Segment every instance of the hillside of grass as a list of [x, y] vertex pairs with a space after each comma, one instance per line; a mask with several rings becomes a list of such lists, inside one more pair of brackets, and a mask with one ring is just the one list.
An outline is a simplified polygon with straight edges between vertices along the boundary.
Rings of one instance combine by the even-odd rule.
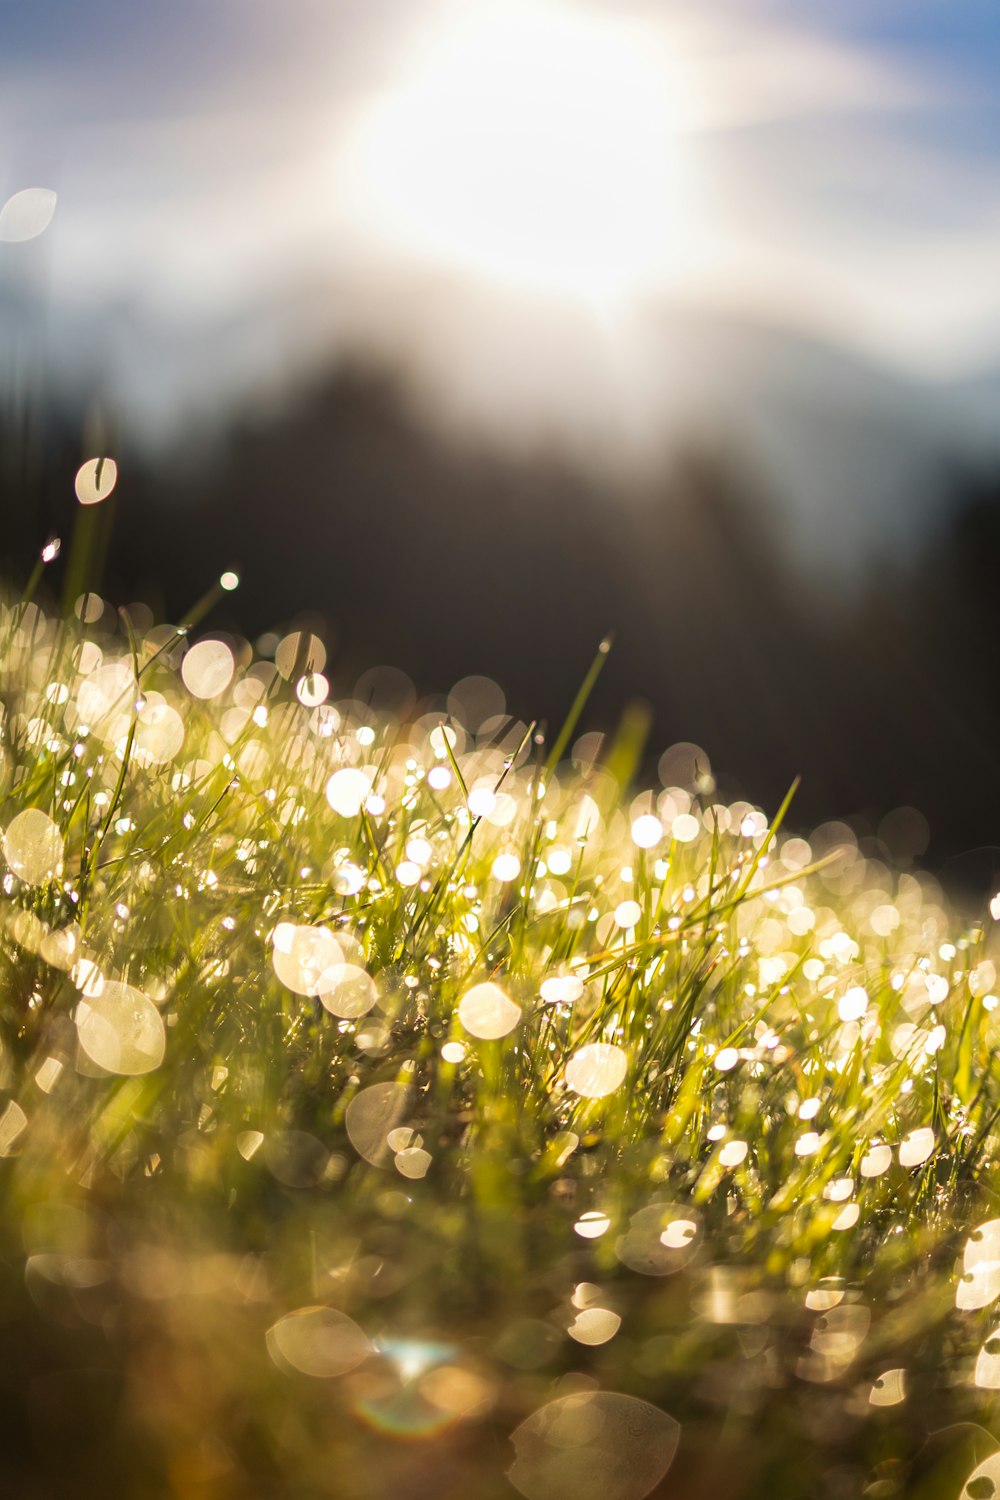
[[987, 1498], [1000, 1490], [1000, 1329], [998, 984], [994, 916], [954, 912], [932, 879], [864, 859], [845, 824], [806, 838], [786, 830], [781, 810], [718, 800], [709, 761], [691, 745], [667, 751], [656, 788], [630, 785], [636, 754], [626, 731], [598, 761], [575, 752], [600, 651], [568, 724], [554, 733], [498, 714], [492, 683], [472, 678], [402, 720], [364, 701], [331, 702], [322, 641], [293, 631], [264, 658], [245, 642], [130, 618], [88, 595], [65, 621], [22, 600], [0, 610], [0, 1393], [0, 1478], [10, 1495], [400, 1500], [642, 1500], [642, 1496]]

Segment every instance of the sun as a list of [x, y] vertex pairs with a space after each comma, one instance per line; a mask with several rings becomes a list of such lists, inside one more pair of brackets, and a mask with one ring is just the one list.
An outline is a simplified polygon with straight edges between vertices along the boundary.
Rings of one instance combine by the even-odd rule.
[[517, 287], [605, 299], [627, 297], [653, 278], [661, 285], [683, 248], [686, 193], [678, 89], [657, 37], [649, 28], [578, 0], [466, 0], [443, 6], [400, 62], [397, 77], [362, 109], [346, 148], [351, 217], [381, 244], [416, 261], [448, 266]]

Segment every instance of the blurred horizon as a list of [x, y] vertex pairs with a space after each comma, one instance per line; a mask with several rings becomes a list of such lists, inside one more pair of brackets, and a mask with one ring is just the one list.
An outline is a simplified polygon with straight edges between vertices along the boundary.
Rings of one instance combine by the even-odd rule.
[[[559, 727], [602, 635], [613, 632], [614, 646], [580, 727], [594, 755], [605, 756], [623, 731], [639, 746], [636, 771], [648, 780], [668, 744], [693, 741], [707, 754], [723, 793], [775, 809], [795, 776], [803, 777], [790, 818], [795, 829], [848, 818], [870, 857], [918, 858], [956, 890], [976, 895], [993, 883], [1000, 860], [1000, 705], [989, 689], [998, 621], [994, 570], [1000, 551], [1000, 472], [957, 465], [948, 473], [939, 514], [922, 540], [853, 575], [852, 590], [822, 596], [783, 538], [783, 514], [739, 450], [692, 444], [659, 469], [624, 483], [573, 461], [563, 452], [519, 453], [451, 438], [426, 426], [391, 379], [356, 367], [338, 370], [280, 409], [233, 425], [210, 453], [145, 456], [125, 451], [115, 491], [101, 506], [101, 592], [115, 605], [138, 600], [153, 607], [148, 619], [179, 621], [225, 567], [239, 571], [240, 587], [220, 600], [197, 634], [252, 641], [266, 655], [290, 628], [316, 632], [330, 649], [326, 672], [336, 697], [397, 698], [445, 713], [447, 691], [469, 674], [494, 678], [513, 718]], [[86, 450], [79, 416], [63, 412], [27, 445], [4, 444], [0, 505], [11, 517], [5, 547], [8, 576], [27, 577], [39, 535], [73, 536], [74, 476]], [[53, 605], [72, 565], [65, 547], [47, 587]], [[887, 818], [914, 847], [879, 840]], [[98, 637], [117, 622], [107, 605], [91, 624]]]

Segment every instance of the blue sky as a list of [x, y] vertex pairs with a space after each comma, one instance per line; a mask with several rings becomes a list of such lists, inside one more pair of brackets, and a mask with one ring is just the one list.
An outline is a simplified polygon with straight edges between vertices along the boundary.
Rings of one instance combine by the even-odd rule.
[[[443, 205], [447, 224], [379, 216], [387, 188], [368, 196], [348, 147], [372, 103], [402, 88], [412, 113], [434, 92], [436, 74], [415, 77], [413, 57], [447, 52], [457, 11], [453, 0], [302, 0], [280, 7], [260, 0], [42, 1], [5, 9], [0, 32], [0, 198], [32, 184], [56, 189], [60, 203], [51, 227], [36, 245], [0, 247], [0, 286], [44, 299], [51, 358], [73, 358], [75, 339], [99, 340], [119, 309], [103, 359], [128, 389], [151, 362], [160, 368], [155, 397], [190, 378], [176, 331], [222, 384], [266, 348], [261, 364], [294, 363], [303, 319], [288, 309], [326, 278], [337, 288], [338, 316], [307, 318], [311, 358], [324, 338], [368, 338], [383, 350], [427, 340], [421, 287], [438, 273], [469, 291], [488, 351], [491, 326], [504, 321], [510, 287], [481, 249], [465, 257], [448, 182], [462, 182], [461, 169], [416, 187]], [[689, 95], [676, 123], [679, 171], [691, 192], [664, 206], [680, 227], [658, 278], [656, 262], [624, 267], [616, 293], [617, 353], [626, 368], [635, 355], [623, 330], [652, 299], [772, 321], [847, 346], [917, 381], [966, 380], [1000, 365], [1000, 7], [990, 0], [574, 0], [538, 0], [526, 14], [647, 29], [651, 52], [661, 45]], [[458, 295], [450, 331], [447, 299], [436, 303], [444, 350], [455, 349], [453, 378], [461, 382], [467, 307]], [[497, 25], [494, 0], [461, 0], [461, 14]], [[407, 115], [398, 111], [387, 139], [405, 144]], [[527, 287], [530, 298], [552, 298], [551, 256], [545, 286]]]

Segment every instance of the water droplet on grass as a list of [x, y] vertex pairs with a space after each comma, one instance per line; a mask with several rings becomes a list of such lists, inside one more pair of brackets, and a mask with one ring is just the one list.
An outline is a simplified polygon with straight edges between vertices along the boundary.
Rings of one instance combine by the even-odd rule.
[[86, 506], [97, 504], [107, 499], [116, 486], [118, 470], [116, 462], [112, 458], [98, 457], [87, 460], [77, 471], [74, 482], [74, 488], [79, 504]]
[[517, 1458], [507, 1474], [512, 1485], [529, 1500], [643, 1500], [659, 1483], [671, 1465], [679, 1442], [680, 1426], [673, 1418], [650, 1404], [629, 1395], [600, 1391], [578, 1393], [552, 1400], [521, 1423], [511, 1436]]
[[266, 1337], [268, 1350], [276, 1365], [316, 1378], [327, 1379], [343, 1375], [354, 1369], [371, 1355], [372, 1347], [360, 1327], [344, 1314], [329, 1307], [313, 1306], [299, 1309], [282, 1317], [268, 1331]]
[[182, 680], [192, 696], [202, 700], [210, 700], [219, 696], [226, 690], [232, 680], [235, 668], [233, 653], [226, 643], [220, 640], [208, 639], [193, 645], [184, 657], [181, 666]]
[[62, 872], [64, 853], [63, 838], [55, 822], [42, 810], [31, 808], [19, 813], [12, 819], [3, 836], [3, 853], [8, 865], [14, 874], [28, 885], [37, 886], [45, 884]]
[[131, 986], [114, 981], [105, 981], [99, 994], [80, 999], [75, 1016], [78, 1038], [83, 1051], [92, 1062], [109, 1073], [126, 1076], [138, 1076], [155, 1070], [161, 1063], [165, 1052], [166, 1038], [162, 1017], [156, 1007], [146, 995]]
[[565, 1070], [566, 1084], [576, 1093], [586, 1098], [602, 1098], [616, 1091], [624, 1081], [628, 1067], [628, 1058], [622, 1048], [609, 1044], [598, 1043], [582, 1047], [567, 1062]]
[[475, 985], [463, 995], [458, 1008], [458, 1018], [464, 1029], [472, 1035], [484, 1040], [500, 1039], [510, 1033], [517, 1025], [521, 1018], [521, 1008], [505, 994], [498, 985], [488, 982]]
[[351, 1143], [360, 1156], [378, 1168], [387, 1166], [393, 1153], [387, 1142], [387, 1135], [401, 1125], [407, 1111], [410, 1093], [406, 1085], [388, 1082], [372, 1085], [358, 1093], [349, 1103], [345, 1112], [345, 1127]]

